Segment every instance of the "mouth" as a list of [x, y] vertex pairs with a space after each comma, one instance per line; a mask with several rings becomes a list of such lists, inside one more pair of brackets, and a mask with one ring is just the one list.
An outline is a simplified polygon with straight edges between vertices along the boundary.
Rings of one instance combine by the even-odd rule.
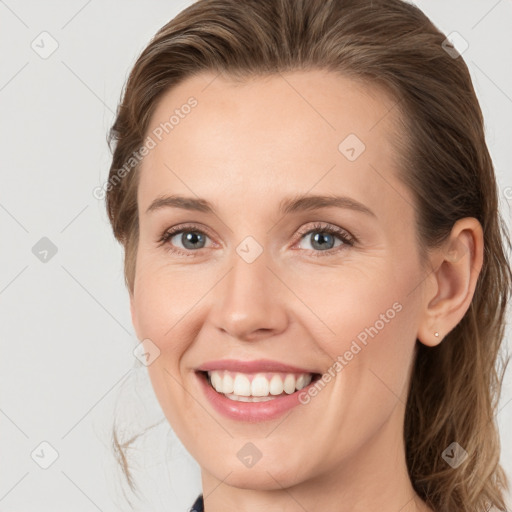
[[264, 402], [276, 400], [295, 394], [309, 385], [314, 383], [321, 378], [321, 374], [315, 373], [266, 372], [248, 373], [236, 372], [225, 370], [199, 371], [195, 371], [217, 394], [235, 402]]

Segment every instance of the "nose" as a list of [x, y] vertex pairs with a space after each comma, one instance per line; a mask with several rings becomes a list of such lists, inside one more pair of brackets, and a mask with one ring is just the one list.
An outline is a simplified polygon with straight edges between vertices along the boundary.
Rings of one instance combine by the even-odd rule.
[[273, 337], [286, 329], [288, 318], [286, 302], [290, 300], [290, 293], [271, 267], [265, 251], [251, 264], [235, 254], [233, 258], [233, 265], [225, 277], [214, 289], [212, 307], [210, 311], [210, 320], [215, 328], [236, 339], [246, 341], [253, 341], [268, 337]]

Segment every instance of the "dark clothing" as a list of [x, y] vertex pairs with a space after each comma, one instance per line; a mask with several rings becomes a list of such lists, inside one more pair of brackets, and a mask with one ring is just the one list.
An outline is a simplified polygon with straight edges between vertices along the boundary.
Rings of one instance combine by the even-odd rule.
[[194, 503], [192, 507], [189, 511], [190, 512], [204, 512], [203, 496], [204, 495], [200, 494]]

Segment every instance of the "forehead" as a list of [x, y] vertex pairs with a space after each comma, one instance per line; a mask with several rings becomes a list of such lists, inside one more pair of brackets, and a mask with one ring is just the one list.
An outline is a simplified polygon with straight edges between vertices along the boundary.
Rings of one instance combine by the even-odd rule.
[[392, 145], [397, 112], [393, 107], [397, 102], [377, 88], [363, 85], [339, 74], [320, 70], [280, 74], [252, 78], [239, 82], [209, 73], [203, 73], [185, 80], [162, 96], [153, 114], [146, 135], [152, 138], [155, 144], [143, 161], [139, 189], [139, 205], [142, 211], [157, 195], [176, 193], [199, 196], [226, 208], [270, 208], [273, 202], [277, 206], [281, 198], [299, 193], [337, 193], [348, 195], [385, 215], [403, 211], [405, 201], [412, 202], [406, 189], [395, 177], [397, 156]]

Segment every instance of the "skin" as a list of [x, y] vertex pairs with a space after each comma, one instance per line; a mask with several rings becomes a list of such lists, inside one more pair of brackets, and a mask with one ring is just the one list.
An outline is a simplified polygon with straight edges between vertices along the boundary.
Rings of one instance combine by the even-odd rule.
[[[391, 142], [396, 110], [390, 110], [394, 102], [383, 93], [331, 72], [311, 71], [253, 78], [241, 84], [206, 72], [189, 79], [164, 94], [152, 117], [148, 135], [193, 95], [199, 103], [143, 160], [138, 193], [140, 232], [134, 290], [130, 297], [132, 320], [139, 340], [149, 338], [161, 352], [148, 369], [153, 388], [168, 422], [200, 466], [207, 512], [252, 511], [359, 511], [402, 512], [431, 510], [415, 494], [407, 473], [402, 435], [408, 381], [416, 340], [433, 347], [461, 320], [470, 305], [483, 257], [483, 232], [476, 218], [461, 219], [454, 225], [448, 244], [430, 254], [430, 269], [421, 268], [416, 241], [412, 195], [395, 176], [396, 164]], [[403, 307], [307, 405], [301, 405], [276, 420], [254, 423], [236, 421], [217, 414], [205, 397], [193, 371], [202, 363], [216, 359], [271, 359], [325, 373], [338, 355], [345, 353], [359, 333], [376, 322], [396, 301]], [[346, 194], [370, 208], [376, 216], [333, 207], [281, 215], [278, 210], [280, 200], [299, 194]], [[146, 214], [153, 199], [168, 193], [204, 198], [215, 205], [215, 214], [166, 207]], [[312, 239], [321, 229], [303, 236], [316, 222], [339, 227], [359, 239], [352, 247], [336, 238], [321, 249]], [[167, 229], [186, 223], [196, 224], [189, 231], [206, 233], [205, 241], [186, 246], [180, 233], [159, 247], [158, 240]], [[350, 161], [337, 149], [341, 141], [353, 132], [367, 147], [355, 161]], [[235, 249], [249, 235], [262, 246], [262, 254], [249, 265]], [[236, 455], [247, 442], [254, 443], [263, 457], [248, 469]], [[188, 252], [191, 257], [169, 252], [172, 247]]]

